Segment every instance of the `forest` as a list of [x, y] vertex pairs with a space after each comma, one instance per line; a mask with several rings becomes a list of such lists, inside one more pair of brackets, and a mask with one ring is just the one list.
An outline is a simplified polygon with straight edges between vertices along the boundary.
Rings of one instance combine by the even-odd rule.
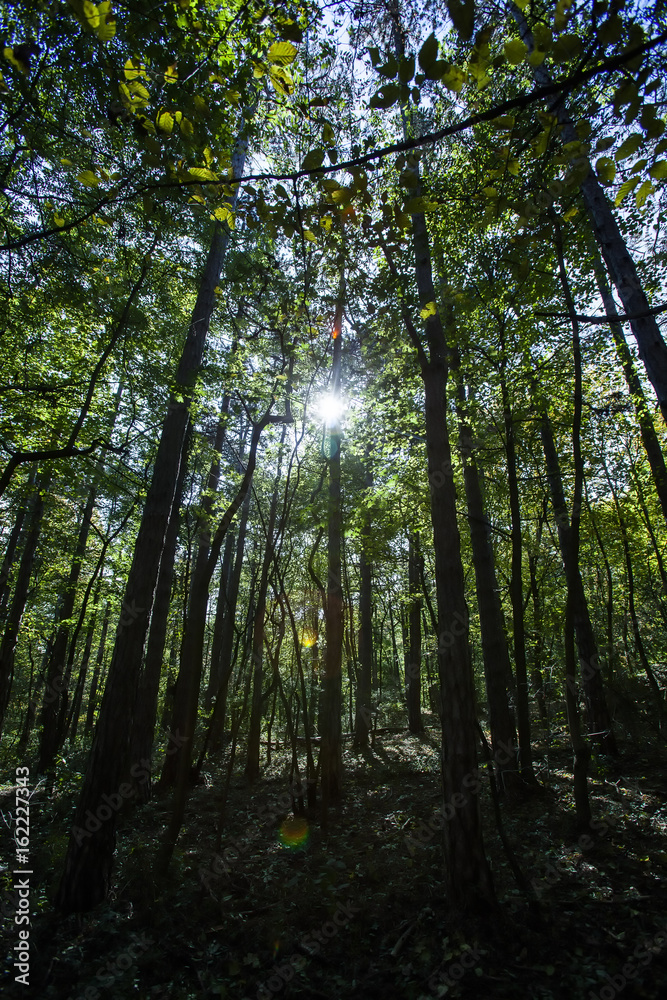
[[274, 1000], [478, 998], [482, 1000], [654, 1000], [667, 994], [667, 77], [667, 2], [640, 0], [0, 0], [0, 785], [3, 995], [51, 1000]]

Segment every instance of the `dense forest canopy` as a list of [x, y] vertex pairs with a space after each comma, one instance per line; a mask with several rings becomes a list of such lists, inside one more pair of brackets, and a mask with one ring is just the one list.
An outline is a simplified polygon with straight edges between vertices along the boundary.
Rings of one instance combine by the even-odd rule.
[[[580, 839], [599, 829], [600, 788], [628, 772], [637, 740], [663, 754], [667, 673], [667, 379], [665, 237], [667, 10], [662, 0], [346, 2], [0, 0], [0, 400], [0, 750], [14, 830], [7, 870], [9, 937], [20, 942], [8, 984], [40, 984], [45, 996], [73, 997], [88, 973], [46, 958], [50, 920], [82, 920], [116, 904], [120, 870], [155, 908], [170, 877], [182, 882], [197, 815], [207, 813], [192, 873], [221, 931], [232, 910], [224, 830], [240, 816], [238, 780], [252, 797], [273, 775], [287, 791], [274, 815], [286, 853], [330, 850], [358, 788], [381, 766], [423, 766], [440, 804], [433, 827], [418, 826], [416, 800], [401, 819], [411, 865], [416, 843], [437, 845], [437, 894], [450, 920], [496, 920], [516, 890], [536, 925], [544, 920], [544, 885], [504, 827], [552, 795], [553, 753], [563, 752], [562, 808]], [[105, 982], [110, 995], [326, 995], [309, 981], [309, 949], [274, 989], [268, 951], [242, 973], [213, 969], [175, 976], [164, 994], [150, 977], [160, 962], [154, 942]], [[425, 974], [439, 961], [424, 943], [397, 996], [507, 995], [497, 975], [481, 990], [460, 984]], [[563, 960], [580, 978], [561, 995], [620, 989], [612, 965]], [[56, 871], [24, 894], [12, 879], [28, 868], [28, 790], [39, 869]], [[475, 956], [479, 931], [469, 930], [451, 955]], [[132, 881], [130, 856], [137, 850], [151, 882]], [[358, 971], [335, 988], [346, 996], [362, 989]], [[364, 996], [387, 991], [369, 971]], [[499, 835], [505, 854], [491, 856], [488, 842]]]

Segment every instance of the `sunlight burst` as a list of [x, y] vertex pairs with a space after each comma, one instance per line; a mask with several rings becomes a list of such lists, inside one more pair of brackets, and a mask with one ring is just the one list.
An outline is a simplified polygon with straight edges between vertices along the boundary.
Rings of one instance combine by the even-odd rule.
[[316, 407], [316, 412], [319, 420], [327, 426], [331, 426], [339, 422], [346, 408], [345, 402], [340, 396], [332, 394], [327, 394], [321, 397]]

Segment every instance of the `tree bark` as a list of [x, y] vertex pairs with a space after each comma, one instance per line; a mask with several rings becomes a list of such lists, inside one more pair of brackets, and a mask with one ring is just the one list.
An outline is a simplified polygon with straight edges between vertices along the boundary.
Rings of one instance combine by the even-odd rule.
[[466, 401], [462, 373], [457, 366], [457, 411], [459, 422], [459, 448], [463, 464], [465, 490], [479, 613], [484, 669], [489, 708], [489, 718], [492, 743], [500, 787], [511, 794], [517, 791], [521, 783], [516, 760], [516, 732], [508, 698], [507, 679], [512, 673], [499, 589], [495, 569], [495, 561], [491, 539], [491, 527], [484, 506], [479, 473], [474, 453], [471, 430], [464, 411]]
[[408, 654], [405, 660], [406, 688], [409, 732], [420, 733], [425, 731], [421, 714], [421, 674], [422, 644], [421, 622], [422, 600], [420, 563], [421, 559], [419, 532], [411, 530], [408, 541], [408, 583], [409, 587], [408, 628], [409, 635]]
[[52, 468], [48, 467], [40, 472], [36, 479], [34, 490], [29, 506], [26, 537], [22, 553], [13, 595], [0, 646], [0, 732], [1, 734], [13, 682], [14, 659], [19, 630], [25, 607], [38, 543], [40, 535], [46, 495], [50, 486], [52, 475]]
[[[128, 578], [104, 695], [56, 900], [56, 907], [63, 912], [85, 912], [105, 899], [109, 888], [116, 836], [116, 812], [102, 822], [95, 814], [101, 810], [105, 796], [115, 795], [129, 767], [130, 738], [144, 648], [166, 533], [173, 504], [190, 416], [190, 405], [201, 366], [210, 320], [217, 298], [215, 291], [218, 285], [230, 231], [216, 222], [190, 325], [176, 375], [175, 386], [164, 422]], [[247, 142], [241, 140], [231, 160], [234, 176], [242, 175]]]
[[[634, 318], [629, 321], [637, 343], [639, 355], [654, 388], [664, 419], [667, 420], [667, 348], [654, 315], [650, 315], [650, 305], [641, 283], [634, 260], [630, 254], [606, 195], [589, 161], [585, 175], [581, 183], [581, 191], [594, 235], [613, 282], [617, 289], [626, 314]], [[560, 137], [563, 143], [578, 142], [579, 137], [564, 101], [558, 99], [553, 110], [561, 127]], [[511, 11], [519, 29], [519, 34], [531, 53], [534, 47], [534, 40], [525, 15], [515, 4], [510, 3]], [[539, 85], [546, 86], [552, 82], [549, 73], [542, 64], [533, 68], [534, 79]]]
[[[341, 551], [342, 523], [341, 496], [341, 460], [340, 456], [341, 438], [340, 426], [337, 421], [329, 430], [328, 539], [328, 570], [325, 615], [326, 645], [325, 649], [320, 718], [321, 747], [320, 752], [322, 799], [324, 823], [330, 806], [338, 806], [342, 796], [342, 746], [341, 742], [343, 606]], [[343, 277], [335, 310], [332, 335], [333, 339], [333, 353], [331, 387], [331, 396], [338, 397], [340, 393], [341, 379], [343, 307]]]

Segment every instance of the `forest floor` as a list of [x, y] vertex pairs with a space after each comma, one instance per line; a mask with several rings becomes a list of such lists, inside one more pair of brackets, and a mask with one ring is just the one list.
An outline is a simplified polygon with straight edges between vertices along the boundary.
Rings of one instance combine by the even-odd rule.
[[[421, 738], [400, 732], [377, 735], [374, 748], [361, 755], [345, 749], [346, 798], [324, 831], [317, 820], [287, 820], [288, 766], [278, 755], [251, 789], [236, 772], [232, 779], [221, 846], [215, 851], [222, 774], [213, 772], [193, 791], [183, 832], [167, 879], [152, 875], [152, 858], [169, 810], [169, 799], [159, 798], [122, 818], [113, 895], [105, 905], [82, 917], [54, 916], [51, 904], [62, 865], [83, 759], [63, 761], [51, 795], [41, 786], [31, 801], [32, 985], [29, 989], [14, 983], [10, 959], [0, 986], [5, 996], [39, 996], [47, 1000], [220, 997], [230, 1000], [307, 1000], [461, 997], [544, 1000], [667, 997], [667, 749], [645, 730], [640, 738], [620, 733], [620, 758], [592, 761], [591, 796], [594, 818], [589, 834], [575, 833], [570, 752], [565, 731], [552, 731], [549, 744], [536, 742], [536, 769], [544, 790], [514, 806], [503, 805], [504, 826], [520, 865], [540, 900], [537, 914], [517, 886], [495, 826], [486, 777], [483, 782], [482, 803], [486, 844], [501, 910], [468, 924], [450, 914], [443, 890], [441, 833], [428, 826], [440, 804], [438, 730], [433, 726]], [[12, 893], [13, 843], [4, 836], [2, 950], [8, 958], [17, 939]], [[3, 817], [13, 808], [10, 783], [0, 788]]]

